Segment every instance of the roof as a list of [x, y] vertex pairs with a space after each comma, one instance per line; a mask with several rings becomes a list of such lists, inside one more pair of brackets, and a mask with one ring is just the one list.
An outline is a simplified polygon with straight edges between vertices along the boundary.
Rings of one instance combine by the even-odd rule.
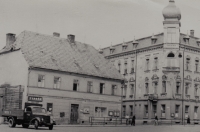
[[[75, 43], [69, 43], [68, 39], [51, 36], [28, 31], [24, 31], [17, 37], [15, 42], [14, 44], [16, 48], [14, 49], [20, 49], [23, 54], [25, 59], [29, 65], [31, 67], [35, 67], [47, 69], [56, 70], [75, 73], [82, 74], [90, 75], [100, 77], [115, 79], [122, 80], [122, 76], [118, 72], [110, 61], [104, 58], [104, 56], [97, 51], [93, 46], [75, 41]], [[5, 48], [4, 51], [5, 53]]]

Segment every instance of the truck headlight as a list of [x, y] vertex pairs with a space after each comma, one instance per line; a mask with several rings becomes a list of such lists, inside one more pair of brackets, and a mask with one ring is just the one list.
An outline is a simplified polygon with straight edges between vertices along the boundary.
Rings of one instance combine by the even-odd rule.
[[42, 123], [44, 120], [42, 117], [41, 119]]

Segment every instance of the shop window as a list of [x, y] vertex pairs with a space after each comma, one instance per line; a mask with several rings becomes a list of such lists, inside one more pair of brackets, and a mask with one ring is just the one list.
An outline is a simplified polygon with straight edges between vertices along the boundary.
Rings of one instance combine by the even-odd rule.
[[156, 116], [157, 114], [157, 105], [153, 105], [153, 115]]
[[74, 80], [73, 85], [73, 91], [78, 91], [79, 80], [78, 82], [78, 80]]
[[173, 52], [169, 53], [167, 57], [170, 58], [174, 58], [176, 56], [172, 53]]
[[148, 117], [148, 105], [144, 105], [144, 117]]
[[93, 87], [93, 83], [90, 81], [88, 81], [87, 86], [87, 91], [88, 93], [92, 93]]
[[105, 84], [104, 83], [100, 83], [100, 94], [104, 94], [105, 90]]
[[133, 116], [133, 105], [130, 105], [130, 116]]
[[109, 114], [105, 113], [107, 112], [107, 108], [103, 107], [95, 107], [95, 116], [98, 117], [105, 117]]
[[52, 114], [53, 114], [53, 103], [47, 103], [47, 113]]
[[162, 81], [162, 93], [166, 93], [166, 81]]
[[179, 117], [179, 113], [180, 105], [175, 105], [175, 117], [178, 118]]
[[38, 75], [38, 87], [44, 87], [45, 77], [44, 75]]
[[165, 118], [166, 114], [166, 110], [165, 105], [161, 105], [161, 117], [164, 118]]
[[198, 106], [195, 106], [194, 109], [194, 119], [198, 119]]
[[59, 77], [54, 77], [54, 88], [60, 88], [61, 80], [61, 78]]
[[148, 94], [149, 92], [149, 84], [147, 83], [145, 83], [145, 93]]
[[123, 108], [123, 117], [127, 116], [126, 115], [126, 106], [124, 104], [122, 108]]
[[116, 85], [112, 85], [112, 88], [111, 95], [116, 95], [116, 91], [117, 87]]

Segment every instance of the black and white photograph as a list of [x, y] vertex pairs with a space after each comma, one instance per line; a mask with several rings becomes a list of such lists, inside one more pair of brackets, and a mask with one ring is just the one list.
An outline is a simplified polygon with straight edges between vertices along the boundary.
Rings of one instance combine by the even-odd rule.
[[0, 132], [34, 132], [38, 131], [69, 132], [171, 132], [198, 132], [200, 128], [200, 35], [200, 0], [0, 0]]

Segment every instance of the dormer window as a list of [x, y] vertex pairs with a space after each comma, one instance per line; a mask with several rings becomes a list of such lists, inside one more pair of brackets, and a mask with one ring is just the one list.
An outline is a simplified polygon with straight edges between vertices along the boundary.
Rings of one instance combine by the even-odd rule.
[[115, 49], [111, 44], [110, 50], [110, 54], [113, 54]]
[[154, 44], [156, 43], [157, 39], [153, 34], [151, 38], [151, 43]]
[[183, 38], [186, 44], [189, 44], [190, 37], [188, 36], [190, 35], [187, 35]]
[[136, 48], [139, 42], [135, 40], [135, 37], [132, 43], [133, 44], [133, 48]]
[[200, 39], [199, 39], [196, 41], [198, 46], [200, 46]]
[[129, 44], [127, 44], [124, 42], [123, 41], [122, 47], [122, 51], [125, 51], [127, 49], [128, 45]]

